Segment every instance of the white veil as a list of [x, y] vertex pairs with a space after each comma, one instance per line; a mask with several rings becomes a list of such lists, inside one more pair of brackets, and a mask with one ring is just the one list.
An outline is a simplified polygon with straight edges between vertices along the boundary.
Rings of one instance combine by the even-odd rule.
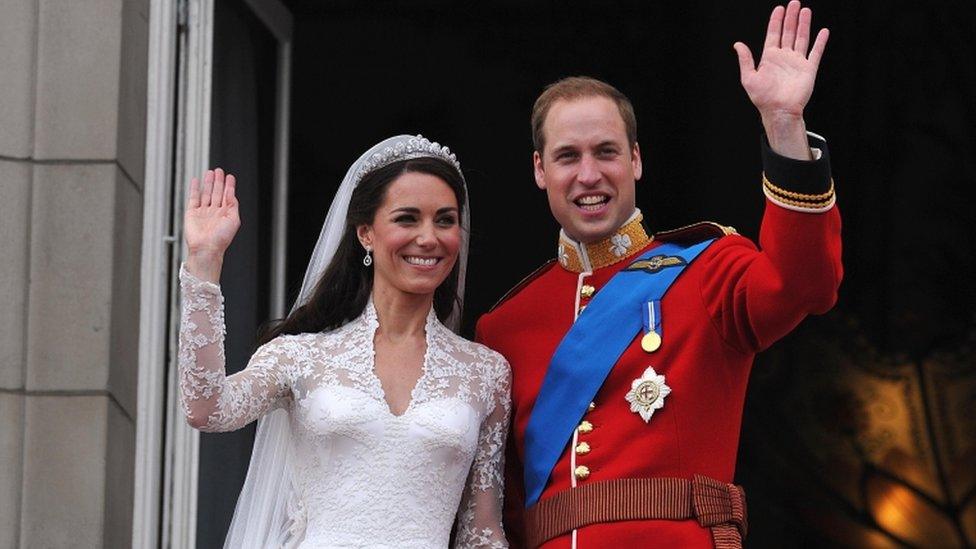
[[[225, 542], [224, 548], [263, 549], [269, 547], [288, 548], [297, 546], [303, 540], [305, 528], [304, 510], [291, 479], [293, 451], [289, 412], [284, 409], [276, 409], [264, 415], [258, 422], [256, 437], [248, 471]], [[464, 183], [459, 163], [449, 149], [419, 136], [399, 135], [380, 142], [364, 153], [348, 170], [334, 198], [306, 271], [300, 292], [290, 311], [295, 310], [309, 300], [318, 281], [330, 263], [344, 234], [349, 203], [355, 187], [367, 173], [397, 161], [425, 157], [440, 159], [456, 168]], [[462, 237], [458, 260], [458, 300], [446, 325], [457, 333], [460, 325], [461, 304], [463, 300], [470, 225], [466, 191], [461, 220]]]

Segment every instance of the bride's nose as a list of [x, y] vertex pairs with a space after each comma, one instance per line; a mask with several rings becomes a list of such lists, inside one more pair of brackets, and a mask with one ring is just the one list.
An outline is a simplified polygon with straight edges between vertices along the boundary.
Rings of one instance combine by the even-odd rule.
[[428, 224], [423, 224], [416, 236], [415, 241], [418, 246], [425, 247], [432, 247], [436, 244], [436, 240], [432, 225]]

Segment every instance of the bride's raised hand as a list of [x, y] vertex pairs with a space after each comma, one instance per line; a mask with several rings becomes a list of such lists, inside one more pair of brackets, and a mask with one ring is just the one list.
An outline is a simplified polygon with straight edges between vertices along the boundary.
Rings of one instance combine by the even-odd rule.
[[192, 178], [184, 218], [184, 236], [188, 249], [187, 268], [196, 276], [214, 282], [218, 281], [224, 253], [240, 227], [239, 204], [235, 195], [236, 178], [228, 173], [227, 176], [221, 168], [206, 171], [202, 181], [196, 178]]

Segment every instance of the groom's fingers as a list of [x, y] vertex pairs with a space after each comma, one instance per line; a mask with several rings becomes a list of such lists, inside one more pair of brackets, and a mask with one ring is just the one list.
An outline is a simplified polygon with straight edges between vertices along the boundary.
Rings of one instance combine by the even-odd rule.
[[808, 53], [808, 50], [810, 34], [810, 30], [812, 15], [812, 11], [808, 8], [804, 8], [799, 12], [799, 17], [796, 37], [795, 50], [805, 57]]
[[767, 33], [764, 45], [764, 50], [768, 48], [776, 48], [780, 47], [780, 43], [783, 23], [783, 15], [786, 9], [782, 6], [776, 6], [771, 14], [767, 29]]
[[800, 8], [800, 4], [799, 0], [791, 0], [787, 6], [784, 17], [782, 37], [780, 46], [784, 49], [793, 50], [795, 47], [795, 43], [797, 31], [797, 21]]
[[748, 74], [755, 70], [754, 60], [750, 49], [743, 42], [736, 42], [733, 46], [738, 58], [740, 71], [740, 80], [744, 80]]
[[820, 61], [823, 55], [829, 36], [829, 30], [825, 28], [819, 31], [809, 55], [809, 60], [813, 63], [815, 67], [819, 66]]

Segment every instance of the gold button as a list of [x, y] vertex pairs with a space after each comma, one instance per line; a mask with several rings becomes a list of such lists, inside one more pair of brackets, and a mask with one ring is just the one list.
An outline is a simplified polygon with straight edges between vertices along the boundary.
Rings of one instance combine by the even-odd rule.
[[588, 298], [592, 297], [595, 291], [595, 287], [588, 285], [582, 285], [580, 293], [582, 298]]
[[593, 424], [585, 420], [580, 423], [578, 428], [579, 432], [584, 434], [593, 431]]
[[594, 402], [591, 402], [588, 406], [588, 411], [592, 411], [594, 410], [596, 406]]
[[591, 450], [590, 445], [586, 442], [581, 442], [576, 446], [575, 451], [577, 455], [583, 455], [588, 454]]
[[583, 465], [577, 466], [574, 472], [577, 479], [584, 480], [590, 475], [590, 471], [588, 467]]

